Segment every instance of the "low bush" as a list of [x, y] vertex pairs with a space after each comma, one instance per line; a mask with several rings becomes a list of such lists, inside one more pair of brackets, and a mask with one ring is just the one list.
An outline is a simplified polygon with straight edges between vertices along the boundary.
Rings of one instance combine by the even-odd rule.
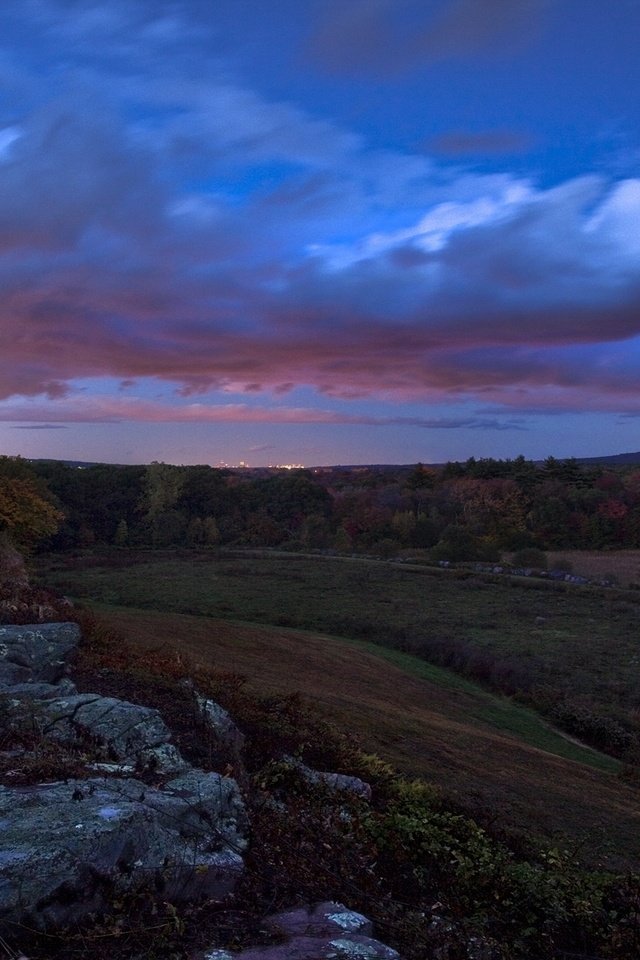
[[513, 554], [512, 561], [515, 567], [531, 568], [541, 570], [547, 570], [547, 556], [544, 551], [535, 547], [527, 547], [517, 551]]

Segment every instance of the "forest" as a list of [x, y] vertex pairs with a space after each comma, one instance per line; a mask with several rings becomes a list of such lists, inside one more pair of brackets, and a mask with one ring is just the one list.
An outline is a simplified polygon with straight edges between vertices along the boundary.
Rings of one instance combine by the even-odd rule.
[[[599, 550], [640, 547], [640, 465], [611, 466], [548, 458], [541, 464], [519, 457], [512, 460], [475, 459], [438, 466], [321, 468], [313, 470], [231, 470], [200, 466], [98, 464], [80, 467], [57, 461], [29, 461], [8, 457], [0, 457], [0, 525], [11, 530], [14, 539], [38, 541], [42, 549], [55, 551], [106, 545], [143, 548], [192, 547], [226, 545], [362, 553], [388, 557], [410, 550], [425, 550], [432, 559], [496, 561], [505, 551], [574, 549]], [[20, 526], [19, 491], [25, 496], [29, 522]]]

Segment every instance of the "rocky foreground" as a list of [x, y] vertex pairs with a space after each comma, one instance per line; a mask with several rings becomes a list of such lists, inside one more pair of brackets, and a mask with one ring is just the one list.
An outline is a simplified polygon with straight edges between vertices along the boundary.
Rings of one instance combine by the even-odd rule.
[[[172, 742], [170, 732], [158, 710], [99, 694], [78, 693], [68, 674], [80, 640], [80, 630], [74, 622], [0, 627], [0, 722], [3, 732], [4, 785], [0, 786], [0, 930], [15, 943], [15, 931], [24, 927], [49, 932], [92, 921], [108, 912], [116, 897], [141, 889], [153, 890], [162, 902], [222, 902], [232, 893], [242, 875], [252, 828], [238, 779], [191, 766]], [[192, 953], [193, 960], [319, 960], [326, 958], [394, 960], [398, 952], [372, 938], [371, 922], [339, 903], [329, 902], [284, 910], [264, 920], [268, 942], [231, 952], [218, 944]], [[202, 718], [241, 776], [243, 737], [226, 710], [193, 689], [192, 693]], [[317, 771], [291, 759], [291, 766], [310, 783], [340, 793], [356, 794], [366, 803], [371, 789], [357, 778]], [[40, 779], [43, 756], [60, 758], [60, 778]], [[24, 769], [34, 771], [33, 782], [25, 782]]]

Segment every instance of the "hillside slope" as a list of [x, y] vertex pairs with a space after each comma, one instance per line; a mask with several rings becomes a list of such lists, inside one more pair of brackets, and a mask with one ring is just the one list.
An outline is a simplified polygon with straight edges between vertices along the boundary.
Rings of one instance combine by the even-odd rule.
[[248, 675], [248, 686], [261, 693], [299, 691], [342, 728], [352, 730], [366, 749], [374, 750], [404, 772], [424, 777], [467, 801], [471, 799], [510, 825], [549, 835], [562, 831], [577, 840], [577, 853], [592, 863], [636, 867], [640, 861], [640, 813], [637, 791], [619, 781], [611, 771], [616, 762], [565, 742], [533, 715], [446, 672], [436, 670], [411, 657], [391, 653], [368, 645], [301, 631], [183, 615], [102, 606], [98, 617], [107, 625], [125, 635], [132, 645], [145, 649], [165, 645], [198, 663]]

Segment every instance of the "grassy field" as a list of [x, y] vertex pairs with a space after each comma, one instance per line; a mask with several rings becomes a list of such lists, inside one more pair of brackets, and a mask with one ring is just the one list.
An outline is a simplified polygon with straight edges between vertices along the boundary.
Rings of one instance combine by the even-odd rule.
[[640, 550], [596, 551], [587, 551], [568, 550], [548, 552], [547, 556], [549, 569], [553, 569], [555, 565], [564, 561], [569, 561], [574, 573], [594, 579], [611, 577], [616, 582], [623, 586], [628, 586], [632, 584], [640, 585]]
[[41, 565], [46, 582], [75, 597], [147, 609], [307, 629], [371, 642], [431, 658], [434, 648], [463, 646], [499, 659], [531, 684], [549, 686], [574, 698], [582, 696], [595, 703], [605, 716], [615, 711], [637, 721], [640, 703], [637, 679], [640, 662], [640, 597], [639, 593], [575, 587], [530, 579], [478, 576], [442, 570], [336, 558], [284, 556], [218, 556], [213, 553], [185, 553], [178, 555], [132, 557], [126, 553], [108, 558], [49, 559]]
[[146, 648], [164, 645], [198, 662], [247, 675], [250, 686], [262, 693], [300, 691], [325, 714], [406, 773], [423, 776], [449, 791], [492, 811], [505, 822], [548, 835], [557, 831], [573, 837], [590, 862], [633, 865], [640, 863], [640, 794], [616, 778], [617, 762], [564, 739], [533, 712], [484, 690], [462, 677], [410, 655], [419, 637], [437, 631], [444, 637], [462, 635], [533, 661], [542, 674], [553, 671], [570, 677], [575, 664], [596, 688], [632, 695], [633, 679], [627, 657], [633, 656], [638, 607], [599, 591], [532, 589], [529, 582], [517, 585], [372, 563], [290, 557], [217, 557], [211, 554], [135, 558], [123, 553], [119, 559], [63, 561], [53, 558], [42, 565], [45, 579], [73, 596], [98, 601], [99, 616], [135, 644]]
[[196, 664], [212, 666], [247, 675], [249, 688], [263, 694], [299, 691], [340, 728], [352, 730], [365, 748], [377, 753], [404, 772], [423, 777], [466, 801], [492, 811], [500, 821], [548, 836], [561, 831], [576, 840], [578, 854], [604, 865], [633, 865], [640, 863], [640, 815], [637, 792], [614, 777], [615, 761], [566, 741], [528, 710], [491, 695], [469, 683], [407, 655], [384, 651], [373, 645], [299, 631], [190, 616], [120, 608], [99, 607], [99, 619], [125, 636], [130, 644], [147, 649], [170, 648]]

